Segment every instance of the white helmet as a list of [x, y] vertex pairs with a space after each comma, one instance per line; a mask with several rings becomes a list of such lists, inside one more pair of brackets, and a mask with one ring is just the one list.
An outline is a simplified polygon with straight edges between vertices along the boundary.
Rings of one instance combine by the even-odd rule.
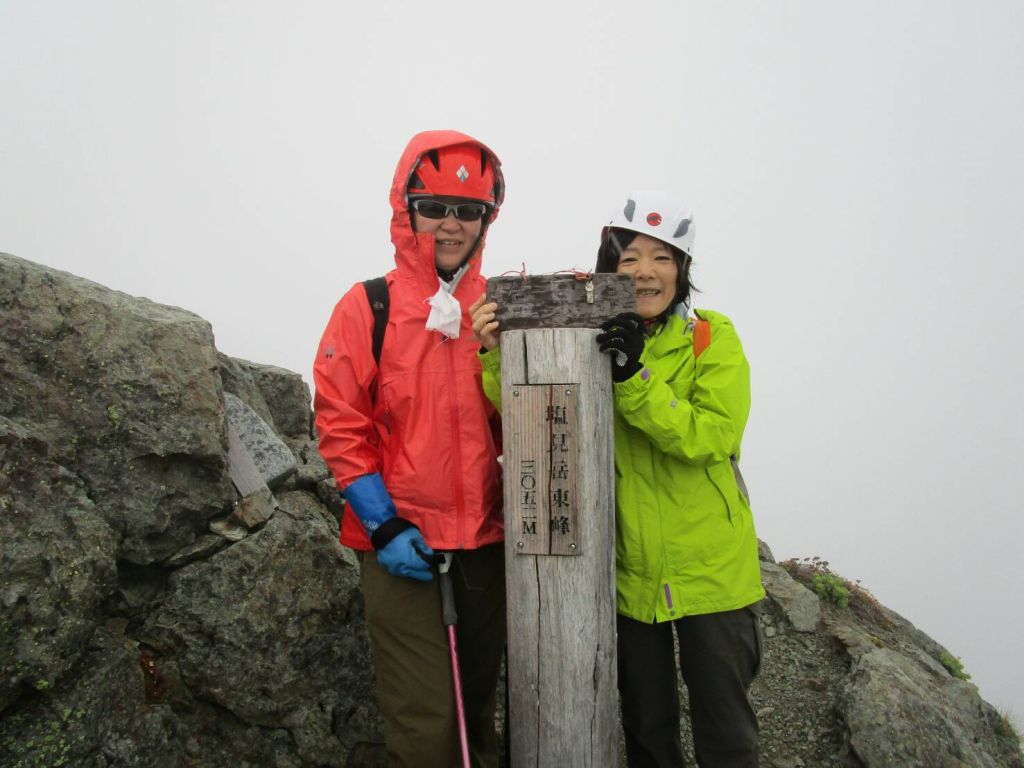
[[615, 212], [602, 231], [602, 241], [606, 240], [610, 228], [619, 228], [647, 235], [677, 248], [692, 258], [695, 232], [694, 218], [688, 205], [667, 193], [658, 191], [637, 191], [631, 193], [622, 209]]

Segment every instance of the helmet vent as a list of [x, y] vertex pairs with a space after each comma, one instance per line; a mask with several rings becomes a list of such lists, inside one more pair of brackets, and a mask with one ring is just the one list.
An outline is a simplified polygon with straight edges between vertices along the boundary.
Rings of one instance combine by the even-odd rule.
[[627, 202], [623, 212], [625, 217], [628, 221], [632, 222], [636, 207], [636, 202], [630, 198]]
[[673, 238], [677, 238], [681, 237], [687, 233], [689, 229], [691, 223], [691, 219], [683, 219], [679, 224], [674, 234], [673, 233]]
[[462, 197], [481, 201], [496, 208], [500, 201], [501, 178], [496, 160], [471, 141], [428, 149], [424, 149], [410, 175], [406, 189], [407, 194]]

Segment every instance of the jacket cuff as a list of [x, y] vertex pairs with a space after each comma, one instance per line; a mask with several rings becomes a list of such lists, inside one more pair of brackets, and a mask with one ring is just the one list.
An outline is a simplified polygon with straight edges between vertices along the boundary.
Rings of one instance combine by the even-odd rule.
[[370, 539], [375, 550], [381, 550], [392, 540], [399, 534], [405, 530], [417, 527], [412, 523], [405, 519], [397, 517], [393, 517], [382, 524], [371, 534]]
[[486, 351], [482, 346], [477, 355], [479, 360], [484, 368], [498, 373], [500, 377], [501, 362], [500, 345]]
[[629, 378], [621, 382], [617, 382], [612, 386], [616, 395], [630, 395], [647, 387], [651, 376], [650, 370], [646, 365], [641, 362], [641, 368]]

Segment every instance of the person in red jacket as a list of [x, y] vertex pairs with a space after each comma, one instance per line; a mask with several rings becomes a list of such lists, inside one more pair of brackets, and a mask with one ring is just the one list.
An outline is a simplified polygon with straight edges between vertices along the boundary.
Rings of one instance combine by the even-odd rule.
[[390, 195], [396, 267], [385, 276], [390, 307], [379, 363], [375, 361], [372, 342], [374, 317], [363, 283], [354, 285], [339, 301], [323, 334], [314, 367], [316, 425], [320, 450], [346, 500], [340, 542], [360, 553], [362, 587], [388, 753], [392, 766], [447, 767], [458, 764], [459, 747], [455, 703], [438, 586], [431, 569], [434, 552], [449, 552], [458, 618], [457, 637], [470, 752], [474, 766], [496, 766], [498, 758], [494, 724], [495, 694], [505, 635], [504, 546], [499, 463], [500, 417], [481, 392], [481, 368], [466, 306], [486, 288], [479, 268], [487, 232], [503, 201], [504, 184], [498, 157], [479, 141], [455, 131], [429, 131], [413, 136], [397, 167]]

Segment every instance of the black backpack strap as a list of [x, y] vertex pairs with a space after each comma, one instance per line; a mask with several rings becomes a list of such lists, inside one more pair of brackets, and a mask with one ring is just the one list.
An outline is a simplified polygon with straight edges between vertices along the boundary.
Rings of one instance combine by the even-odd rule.
[[363, 282], [369, 304], [373, 314], [374, 322], [372, 345], [375, 362], [379, 364], [384, 338], [389, 316], [389, 292], [385, 277], [377, 277]]

